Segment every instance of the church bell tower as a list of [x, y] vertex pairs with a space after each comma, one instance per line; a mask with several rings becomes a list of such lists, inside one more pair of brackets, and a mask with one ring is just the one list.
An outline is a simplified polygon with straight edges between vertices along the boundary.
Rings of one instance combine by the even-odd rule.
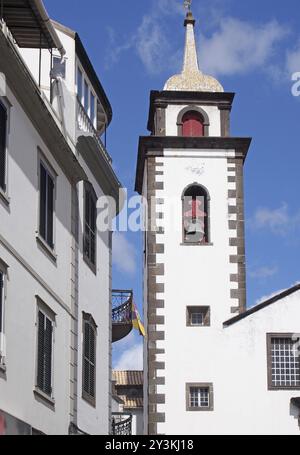
[[[189, 9], [184, 23], [186, 34], [183, 69], [181, 73], [170, 78], [166, 83], [163, 91], [151, 91], [148, 126], [150, 136], [140, 137], [136, 178], [136, 190], [147, 202], [147, 229], [145, 235], [144, 286], [144, 317], [147, 330], [144, 353], [145, 389], [145, 434], [188, 434], [195, 419], [199, 419], [199, 426], [214, 408], [213, 389], [217, 373], [215, 365], [218, 355], [214, 340], [220, 336], [224, 321], [245, 311], [246, 305], [243, 175], [243, 168], [251, 139], [230, 136], [230, 114], [235, 93], [225, 92], [221, 84], [215, 79], [202, 73], [199, 68], [195, 39], [195, 19]], [[193, 413], [192, 399], [203, 401], [205, 413]]]

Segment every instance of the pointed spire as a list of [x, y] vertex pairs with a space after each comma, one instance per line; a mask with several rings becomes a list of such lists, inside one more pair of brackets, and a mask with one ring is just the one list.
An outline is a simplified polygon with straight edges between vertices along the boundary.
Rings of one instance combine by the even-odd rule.
[[195, 37], [194, 28], [196, 22], [191, 11], [190, 10], [187, 14], [184, 24], [186, 28], [186, 38], [184, 58], [183, 73], [190, 72], [195, 72], [193, 71], [199, 72], [198, 58], [197, 53]]
[[169, 79], [165, 85], [164, 90], [173, 91], [187, 91], [210, 92], [224, 92], [222, 85], [217, 80], [210, 76], [204, 75], [199, 68], [194, 28], [196, 22], [190, 9], [190, 2], [187, 2], [189, 7], [184, 24], [186, 28], [186, 37], [184, 55], [184, 59], [182, 73], [174, 76]]

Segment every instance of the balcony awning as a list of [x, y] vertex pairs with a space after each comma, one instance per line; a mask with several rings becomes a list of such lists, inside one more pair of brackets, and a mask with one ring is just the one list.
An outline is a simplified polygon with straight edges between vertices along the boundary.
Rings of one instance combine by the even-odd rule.
[[59, 50], [62, 55], [65, 53], [64, 49], [44, 7], [43, 2], [39, 0], [0, 0], [0, 18], [2, 17], [7, 25], [17, 44], [21, 48], [35, 48], [50, 49], [55, 48]]

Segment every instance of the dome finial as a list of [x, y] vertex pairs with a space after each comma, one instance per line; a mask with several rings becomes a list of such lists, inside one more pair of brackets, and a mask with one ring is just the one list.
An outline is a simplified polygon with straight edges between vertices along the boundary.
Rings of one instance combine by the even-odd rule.
[[199, 68], [194, 28], [196, 23], [191, 10], [191, 6], [192, 0], [184, 0], [184, 7], [188, 10], [184, 24], [186, 28], [186, 37], [184, 55], [184, 60], [182, 73], [174, 76], [169, 79], [165, 85], [164, 90], [174, 91], [188, 91], [211, 92], [223, 92], [224, 90], [220, 83], [217, 80], [210, 76], [204, 75]]

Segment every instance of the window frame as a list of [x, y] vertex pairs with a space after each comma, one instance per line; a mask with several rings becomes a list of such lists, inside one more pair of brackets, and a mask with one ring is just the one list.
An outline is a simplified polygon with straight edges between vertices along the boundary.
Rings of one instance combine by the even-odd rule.
[[[85, 261], [94, 274], [97, 274], [97, 201], [98, 199], [95, 191], [91, 183], [85, 181], [84, 185], [83, 198], [83, 224], [84, 222], [83, 229], [83, 257]], [[86, 253], [86, 237], [87, 233], [86, 230], [87, 226], [86, 219], [86, 209], [87, 211], [86, 202], [86, 198], [88, 193], [91, 201], [93, 202], [95, 209], [95, 222], [94, 241], [95, 257], [95, 261], [93, 264], [91, 257], [91, 243], [89, 249], [89, 254]], [[89, 232], [89, 236], [93, 232], [90, 226], [88, 226]]]
[[[201, 328], [210, 327], [211, 325], [211, 307], [209, 306], [190, 305], [186, 307], [186, 326], [192, 328]], [[203, 314], [203, 324], [192, 324], [191, 319], [192, 312], [190, 311], [194, 309], [200, 309], [199, 313]]]
[[[96, 323], [91, 314], [82, 312], [82, 399], [92, 406], [92, 407], [96, 407], [97, 387], [96, 381], [97, 377], [97, 335], [98, 337], [97, 331], [97, 327]], [[85, 387], [85, 362], [86, 358], [89, 363], [92, 363], [91, 360], [85, 357], [85, 333], [86, 323], [93, 330], [94, 336], [94, 358], [95, 358], [93, 366], [94, 368], [94, 397], [89, 392], [85, 390], [84, 385]]]
[[[185, 188], [182, 194], [182, 215], [181, 213], [182, 221], [182, 246], [212, 246], [211, 233], [211, 201], [210, 194], [207, 189], [207, 188], [200, 184], [195, 182]], [[207, 216], [207, 238], [205, 242], [186, 242], [185, 227], [184, 223], [185, 221], [184, 217], [185, 203], [185, 197], [191, 197], [185, 194], [194, 187], [198, 187], [206, 194]]]
[[[189, 412], [213, 412], [214, 410], [214, 390], [213, 383], [187, 383], [186, 386], [186, 411]], [[190, 404], [190, 394], [191, 388], [208, 389], [209, 401], [209, 406], [207, 407], [191, 407]]]
[[[56, 261], [55, 249], [56, 245], [56, 210], [57, 188], [57, 174], [42, 151], [38, 147], [38, 218], [37, 237], [41, 244], [51, 256]], [[45, 239], [41, 232], [41, 169], [42, 165], [47, 175], [51, 178], [53, 182], [53, 203], [52, 238], [53, 245], [50, 245], [47, 240], [47, 215], [45, 222], [46, 230]], [[46, 215], [47, 213], [47, 200], [46, 202]]]
[[[36, 355], [35, 380], [35, 384], [34, 393], [38, 395], [49, 403], [54, 406], [55, 403], [54, 398], [55, 394], [54, 385], [54, 368], [55, 346], [55, 338], [56, 318], [56, 314], [40, 297], [36, 295], [36, 303], [37, 301], [36, 310]], [[42, 313], [45, 318], [45, 322], [47, 318], [51, 323], [52, 330], [51, 343], [51, 394], [49, 394], [44, 390], [40, 388], [38, 384], [39, 366], [39, 313]]]
[[[272, 376], [272, 339], [276, 338], [283, 339], [291, 339], [291, 341], [295, 334], [296, 333], [267, 333], [267, 366], [268, 386], [268, 390], [271, 391], [286, 391], [290, 390], [294, 391], [296, 390], [300, 390], [300, 383], [299, 386], [279, 386], [273, 385]], [[299, 364], [300, 362], [300, 356], [299, 358]]]
[[[97, 129], [97, 111], [98, 97], [90, 81], [79, 60], [77, 58], [76, 65], [76, 89], [77, 97], [81, 105], [89, 119], [96, 131]], [[79, 85], [78, 76], [79, 71], [81, 72], [82, 78], [81, 97], [79, 96], [78, 89]], [[89, 103], [88, 109], [86, 109], [85, 102], [85, 84], [87, 84], [88, 90], [88, 105]], [[92, 102], [92, 95], [94, 98], [94, 121], [92, 118], [92, 112], [91, 108]]]

